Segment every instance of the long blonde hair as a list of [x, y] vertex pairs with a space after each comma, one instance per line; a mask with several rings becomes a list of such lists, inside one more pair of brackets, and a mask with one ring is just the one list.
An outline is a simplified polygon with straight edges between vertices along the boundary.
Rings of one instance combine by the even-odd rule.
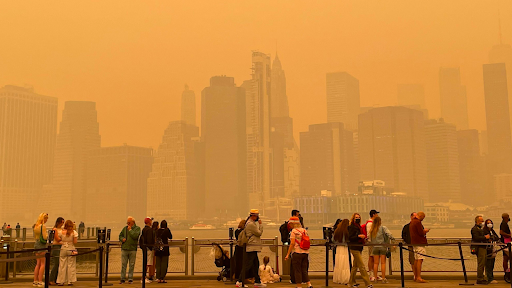
[[371, 238], [377, 237], [376, 236], [378, 231], [381, 226], [382, 221], [380, 217], [378, 215], [373, 221], [372, 226], [370, 230], [370, 232]]
[[350, 219], [350, 225], [353, 225], [355, 222], [355, 218], [356, 216], [360, 216], [360, 214], [358, 213], [353, 213], [353, 214]]
[[[34, 227], [39, 226], [37, 225], [42, 225], [48, 220], [48, 213], [44, 213], [44, 212], [39, 215]], [[46, 218], [46, 221], [45, 220]]]

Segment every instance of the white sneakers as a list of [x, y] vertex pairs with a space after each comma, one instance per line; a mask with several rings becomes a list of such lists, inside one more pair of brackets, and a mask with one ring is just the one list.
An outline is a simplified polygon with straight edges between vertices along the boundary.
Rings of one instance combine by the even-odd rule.
[[244, 288], [248, 288], [248, 286], [243, 284], [243, 283], [238, 281], [237, 280], [236, 285], [235, 287], [239, 288], [244, 287]]

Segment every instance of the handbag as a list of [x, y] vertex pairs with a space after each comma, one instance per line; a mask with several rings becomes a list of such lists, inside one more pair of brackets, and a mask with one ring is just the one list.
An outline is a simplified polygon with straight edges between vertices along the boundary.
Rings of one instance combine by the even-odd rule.
[[39, 242], [43, 244], [47, 244], [47, 240], [45, 238], [44, 240], [43, 233], [43, 224], [41, 224], [40, 229], [40, 233]]

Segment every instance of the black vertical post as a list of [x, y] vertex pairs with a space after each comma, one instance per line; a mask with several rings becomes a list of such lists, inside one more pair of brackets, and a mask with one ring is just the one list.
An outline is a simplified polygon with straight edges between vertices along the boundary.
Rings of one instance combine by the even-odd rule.
[[399, 250], [400, 256], [400, 260], [401, 278], [401, 286], [402, 288], [405, 287], [404, 267], [403, 254], [403, 243], [401, 242], [400, 241], [399, 246], [400, 252]]
[[465, 264], [464, 257], [463, 255], [461, 242], [459, 240], [458, 244], [460, 256], [462, 267], [464, 275], [465, 283], [459, 285], [469, 285], [468, 280]]
[[325, 281], [325, 287], [328, 287], [329, 285], [329, 252], [329, 241], [326, 241], [325, 245], [326, 247], [326, 264]]
[[[509, 256], [509, 268], [512, 268], [512, 252], [511, 243], [509, 243], [507, 244]], [[512, 280], [511, 282], [511, 288], [512, 288]]]
[[102, 282], [103, 272], [103, 254], [104, 246], [102, 245], [100, 245], [99, 250], [99, 257], [100, 261], [99, 266], [100, 273], [99, 274], [99, 288], [102, 288], [103, 280]]
[[[11, 263], [7, 262], [6, 263], [5, 280], [7, 283], [9, 280], [9, 264]], [[10, 244], [7, 244], [6, 248], [7, 254], [6, 256], [8, 260], [10, 257]]]
[[50, 269], [51, 251], [51, 246], [48, 246], [47, 251], [45, 255], [45, 288], [49, 288]]
[[147, 265], [147, 248], [143, 242], [142, 246], [143, 256], [143, 260], [142, 265], [143, 263], [142, 271], [143, 269], [142, 276], [142, 281], [141, 279], [142, 284], [142, 288], [145, 288], [146, 273]]
[[350, 271], [352, 268], [352, 257], [350, 249], [350, 246], [347, 247], [348, 252], [349, 266]]
[[110, 247], [110, 243], [108, 243], [106, 244], [105, 257], [105, 280], [103, 286], [111, 286], [114, 284], [108, 283], [109, 261], [109, 257]]

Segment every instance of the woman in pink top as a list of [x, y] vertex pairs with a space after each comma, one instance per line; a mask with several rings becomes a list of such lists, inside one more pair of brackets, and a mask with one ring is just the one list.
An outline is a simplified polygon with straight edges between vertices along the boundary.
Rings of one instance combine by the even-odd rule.
[[291, 217], [288, 222], [292, 230], [290, 234], [290, 246], [287, 254], [284, 260], [288, 260], [291, 253], [293, 252], [292, 259], [293, 265], [292, 265], [295, 272], [295, 282], [297, 283], [297, 287], [302, 287], [302, 283], [306, 282], [308, 287], [312, 287], [308, 274], [309, 260], [309, 250], [301, 249], [300, 245], [303, 235], [308, 235], [306, 230], [302, 226], [298, 217]]

